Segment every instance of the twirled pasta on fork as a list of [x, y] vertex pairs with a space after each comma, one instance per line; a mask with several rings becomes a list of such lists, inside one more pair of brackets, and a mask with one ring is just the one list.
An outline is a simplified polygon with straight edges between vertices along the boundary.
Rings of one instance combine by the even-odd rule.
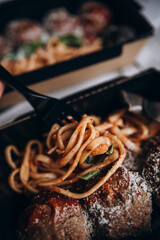
[[[101, 123], [100, 117], [83, 115], [81, 122], [74, 122], [67, 124], [62, 127], [57, 124], [54, 124], [47, 136], [46, 143], [45, 145], [37, 140], [32, 140], [27, 143], [24, 152], [20, 152], [16, 147], [12, 145], [7, 147], [5, 151], [6, 159], [12, 171], [9, 177], [9, 183], [12, 189], [19, 193], [21, 193], [27, 190], [36, 193], [43, 189], [51, 189], [56, 192], [60, 193], [69, 197], [80, 199], [89, 196], [104, 184], [116, 171], [122, 164], [126, 155], [125, 148], [132, 151], [139, 151], [141, 141], [149, 137], [149, 129], [141, 120], [134, 116], [130, 115], [125, 110], [121, 110], [108, 116], [107, 120]], [[86, 192], [80, 193], [70, 191], [67, 187], [82, 179], [89, 180], [99, 174], [101, 171], [106, 171], [105, 175], [93, 186], [88, 190]], [[13, 152], [16, 157], [13, 157]]]

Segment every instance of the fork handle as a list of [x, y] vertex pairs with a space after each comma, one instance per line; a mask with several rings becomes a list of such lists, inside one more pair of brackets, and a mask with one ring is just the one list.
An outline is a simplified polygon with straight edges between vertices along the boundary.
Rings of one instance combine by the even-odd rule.
[[31, 89], [28, 88], [16, 79], [16, 77], [12, 76], [1, 64], [0, 67], [0, 79], [1, 79], [8, 85], [12, 88], [17, 91], [30, 102], [33, 107], [36, 107], [34, 100], [36, 96], [39, 98], [43, 99], [47, 99], [47, 97], [36, 92], [31, 90]]
[[8, 85], [12, 88], [17, 91], [21, 94], [26, 98], [28, 98], [28, 94], [32, 94], [35, 92], [31, 90], [24, 85], [15, 78], [17, 77], [12, 76], [1, 64], [0, 66], [0, 79], [1, 79]]

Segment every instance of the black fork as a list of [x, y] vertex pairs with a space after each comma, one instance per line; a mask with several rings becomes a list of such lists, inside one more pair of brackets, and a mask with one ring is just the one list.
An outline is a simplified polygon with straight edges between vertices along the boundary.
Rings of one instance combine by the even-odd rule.
[[81, 117], [80, 114], [62, 100], [61, 100], [43, 95], [31, 90], [24, 85], [20, 82], [14, 77], [4, 68], [0, 65], [0, 79], [1, 79], [12, 88], [17, 91], [23, 96], [25, 97], [27, 101], [31, 104], [37, 113], [38, 115], [49, 128], [55, 123], [57, 123], [61, 125], [63, 125], [63, 120], [70, 122], [70, 120], [67, 116], [72, 116], [76, 121], [80, 121]]

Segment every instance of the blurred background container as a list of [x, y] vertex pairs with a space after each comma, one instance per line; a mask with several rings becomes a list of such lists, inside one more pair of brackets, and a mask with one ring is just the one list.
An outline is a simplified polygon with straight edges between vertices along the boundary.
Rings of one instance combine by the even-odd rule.
[[[82, 69], [56, 77], [32, 86], [32, 88], [38, 91], [42, 92], [47, 93], [51, 96], [60, 97], [64, 97], [76, 92], [90, 87], [119, 76], [122, 75], [126, 75], [128, 76], [133, 75], [148, 68], [153, 67], [160, 70], [160, 44], [159, 46], [160, 38], [160, 16], [159, 12], [160, 6], [160, 0], [154, 0], [150, 1], [148, 0], [136, 0], [142, 7], [140, 11], [151, 24], [154, 28], [154, 35], [145, 45], [141, 50], [136, 59], [135, 56], [140, 48], [144, 43], [142, 41], [136, 49], [132, 49], [133, 57], [131, 62], [127, 59], [128, 53], [124, 59], [117, 59], [117, 66], [118, 66], [116, 70], [112, 67], [116, 65], [110, 59], [108, 62], [98, 63], [93, 66], [90, 66], [84, 69]], [[31, 107], [25, 102], [21, 102], [15, 106], [8, 109], [2, 109], [0, 116], [0, 121], [2, 125], [10, 121], [12, 121], [18, 116], [22, 114], [31, 110]], [[23, 100], [16, 94], [9, 93], [4, 96], [0, 102], [0, 107], [1, 109], [8, 106], [8, 105], [16, 103]], [[110, 72], [108, 75], [108, 70]], [[0, 2], [4, 2], [2, 0]]]

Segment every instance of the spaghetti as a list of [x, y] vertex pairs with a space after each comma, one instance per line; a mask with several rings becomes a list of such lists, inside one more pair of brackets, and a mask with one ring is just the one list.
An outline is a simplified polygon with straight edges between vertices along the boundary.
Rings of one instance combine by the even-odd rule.
[[[12, 171], [9, 177], [9, 184], [14, 191], [21, 193], [26, 190], [37, 194], [42, 189], [51, 189], [56, 192], [60, 193], [69, 197], [80, 199], [88, 196], [94, 192], [104, 184], [116, 171], [122, 164], [126, 155], [125, 148], [134, 151], [139, 151], [141, 141], [149, 137], [149, 129], [141, 120], [126, 113], [126, 111], [122, 110], [110, 115], [105, 122], [101, 123], [99, 117], [84, 115], [79, 123], [77, 122], [72, 122], [61, 127], [57, 124], [54, 124], [47, 136], [45, 147], [40, 141], [34, 140], [29, 141], [25, 147], [25, 151], [21, 153], [13, 144], [5, 149], [5, 154], [7, 162], [12, 169]], [[101, 170], [106, 171], [106, 175], [102, 178], [86, 192], [80, 193], [69, 191], [67, 187], [73, 184], [81, 179], [88, 180], [97, 175]]]
[[49, 40], [44, 48], [40, 47], [33, 53], [29, 57], [25, 57], [21, 59], [13, 60], [2, 60], [1, 62], [2, 66], [6, 68], [11, 74], [16, 75], [22, 74], [22, 73], [34, 70], [43, 67], [67, 60], [83, 55], [88, 54], [101, 49], [102, 47], [102, 42], [101, 40], [97, 38], [93, 43], [89, 45], [90, 44], [83, 45], [79, 47], [74, 47], [68, 46], [61, 42], [59, 38], [54, 37]]

